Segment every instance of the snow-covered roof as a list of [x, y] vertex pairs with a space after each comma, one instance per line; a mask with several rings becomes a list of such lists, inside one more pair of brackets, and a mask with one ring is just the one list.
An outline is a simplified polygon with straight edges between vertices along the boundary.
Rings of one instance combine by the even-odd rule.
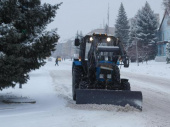
[[166, 15], [170, 16], [170, 11], [169, 11], [166, 9], [162, 20], [160, 26], [158, 30], [162, 29], [161, 28]]
[[[105, 29], [95, 29], [86, 34], [88, 35], [92, 35], [93, 33], [100, 34], [105, 34], [106, 33]], [[115, 34], [115, 28], [113, 27], [109, 27], [108, 33], [106, 34], [114, 36]]]
[[158, 44], [157, 45], [170, 43], [170, 41], [160, 41], [156, 43]]

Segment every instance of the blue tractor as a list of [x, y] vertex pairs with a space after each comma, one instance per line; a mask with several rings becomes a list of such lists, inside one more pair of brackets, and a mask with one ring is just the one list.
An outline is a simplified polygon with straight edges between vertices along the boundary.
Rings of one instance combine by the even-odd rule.
[[110, 36], [106, 34], [97, 34], [93, 33], [92, 35], [87, 35], [81, 38], [77, 37], [75, 40], [75, 45], [79, 50], [79, 57], [75, 57], [73, 62], [72, 69], [72, 90], [73, 100], [75, 100], [77, 104], [110, 104], [124, 106], [128, 104], [138, 109], [142, 110], [142, 93], [139, 91], [131, 91], [130, 83], [129, 83], [128, 79], [120, 79], [120, 73], [119, 66], [122, 65], [127, 68], [129, 65], [129, 59], [126, 53], [120, 40], [114, 36]]

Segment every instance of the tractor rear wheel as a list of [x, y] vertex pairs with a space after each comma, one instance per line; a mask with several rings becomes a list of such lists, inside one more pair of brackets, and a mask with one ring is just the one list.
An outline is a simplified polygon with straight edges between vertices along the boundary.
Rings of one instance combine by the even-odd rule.
[[80, 88], [79, 87], [79, 84], [81, 80], [82, 70], [80, 67], [76, 67], [76, 65], [73, 69], [72, 76], [72, 92], [73, 100], [76, 100], [76, 89]]

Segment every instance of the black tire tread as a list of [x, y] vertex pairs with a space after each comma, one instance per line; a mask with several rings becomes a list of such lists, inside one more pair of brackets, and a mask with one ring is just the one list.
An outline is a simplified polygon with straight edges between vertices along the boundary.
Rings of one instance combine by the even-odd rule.
[[114, 68], [113, 77], [113, 81], [116, 83], [120, 83], [120, 71], [118, 67], [119, 66], [115, 66]]
[[129, 90], [130, 92], [131, 89], [130, 84], [127, 80], [126, 82], [122, 82], [123, 91], [124, 90]]

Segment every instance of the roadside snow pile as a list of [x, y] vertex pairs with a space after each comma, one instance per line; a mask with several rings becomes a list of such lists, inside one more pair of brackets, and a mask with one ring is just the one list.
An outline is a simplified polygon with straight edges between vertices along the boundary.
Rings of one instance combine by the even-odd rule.
[[79, 105], [72, 103], [68, 103], [67, 106], [68, 107], [75, 109], [84, 110], [98, 110], [102, 111], [100, 110], [106, 111], [110, 111], [123, 112], [136, 111], [140, 112], [141, 111], [133, 107], [128, 104], [124, 107], [120, 106], [110, 105], [101, 104], [103, 105], [91, 104], [84, 104], [86, 105], [79, 104]]
[[36, 101], [32, 99], [31, 99], [28, 97], [18, 96], [10, 94], [12, 93], [8, 93], [4, 95], [2, 95], [0, 96], [0, 100], [1, 102], [9, 104], [14, 103], [36, 103]]
[[138, 67], [137, 64], [138, 63], [130, 63], [129, 68], [125, 68], [122, 66], [119, 67], [121, 68], [120, 71], [122, 71], [122, 73], [124, 72], [128, 72], [140, 74], [144, 75], [155, 76], [157, 77], [168, 78], [169, 80], [170, 76], [170, 64], [166, 64], [166, 62], [156, 62], [153, 60], [151, 61], [146, 62], [148, 63], [144, 62], [143, 64], [141, 63], [140, 62]]
[[19, 97], [21, 98], [15, 97], [11, 97], [13, 98], [7, 98], [2, 100], [3, 103], [10, 103], [8, 104], [13, 103], [36, 103], [36, 101], [32, 99], [30, 99], [26, 97]]
[[141, 111], [128, 104], [125, 107], [121, 106], [112, 105], [102, 104], [101, 105], [95, 104], [75, 104], [75, 101], [73, 101], [71, 96], [73, 95], [68, 94], [70, 95], [65, 95], [63, 91], [63, 94], [59, 93], [58, 92], [58, 97], [62, 98], [67, 101], [66, 107], [72, 108], [73, 109], [82, 110], [86, 110], [95, 111], [93, 110], [102, 111], [108, 111], [123, 112], [128, 112], [132, 111], [137, 112], [141, 112]]

